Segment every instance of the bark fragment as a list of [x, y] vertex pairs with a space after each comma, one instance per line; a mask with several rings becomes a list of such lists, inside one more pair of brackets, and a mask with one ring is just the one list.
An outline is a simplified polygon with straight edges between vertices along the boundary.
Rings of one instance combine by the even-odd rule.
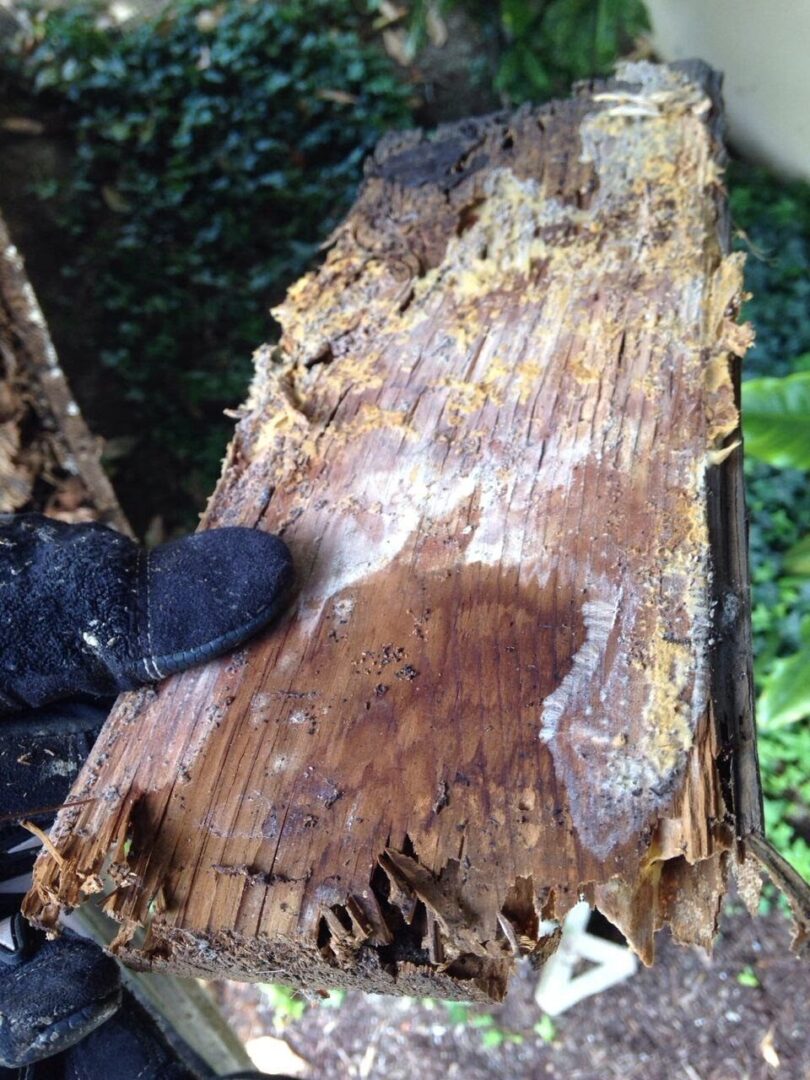
[[43, 315], [27, 277], [21, 255], [12, 242], [4, 221], [0, 216], [0, 514], [35, 509], [65, 521], [97, 520], [127, 534], [131, 532], [100, 462], [102, 444], [88, 431], [61, 369]]

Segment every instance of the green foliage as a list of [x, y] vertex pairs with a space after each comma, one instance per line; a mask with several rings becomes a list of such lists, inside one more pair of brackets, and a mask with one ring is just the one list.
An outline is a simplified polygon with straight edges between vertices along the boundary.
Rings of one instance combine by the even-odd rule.
[[784, 556], [783, 565], [787, 574], [805, 577], [810, 575], [810, 534], [792, 546]]
[[810, 349], [810, 187], [806, 184], [782, 180], [765, 170], [734, 162], [729, 171], [729, 191], [732, 222], [739, 232], [735, 246], [748, 254], [745, 271], [746, 285], [753, 297], [744, 306], [743, 317], [752, 320], [756, 330], [756, 342], [745, 358], [745, 377], [785, 375], [798, 370], [807, 370], [806, 362]]
[[788, 657], [780, 657], [775, 660], [758, 702], [758, 717], [760, 730], [769, 730], [804, 719], [810, 714], [810, 644], [808, 640], [803, 650]]
[[497, 1048], [505, 1043], [520, 1044], [524, 1041], [524, 1037], [520, 1034], [501, 1027], [496, 1022], [494, 1017], [488, 1013], [479, 1013], [468, 1016], [467, 1021], [470, 1027], [477, 1028], [481, 1031], [480, 1038], [483, 1046], [489, 1048]]
[[793, 374], [779, 378], [767, 377], [749, 380], [744, 384], [742, 402], [745, 421], [745, 444], [747, 453], [773, 466], [802, 469], [810, 469], [810, 371], [799, 371]]
[[556, 1038], [556, 1028], [550, 1016], [543, 1014], [538, 1022], [534, 1026], [534, 1031], [545, 1043], [550, 1043]]
[[804, 722], [773, 730], [767, 729], [759, 735], [759, 754], [765, 793], [765, 818], [767, 833], [774, 844], [806, 880], [810, 880], [810, 845], [807, 840], [810, 823], [810, 778], [806, 764], [810, 758], [810, 724]]
[[[775, 466], [810, 469], [810, 371], [800, 371], [780, 378], [765, 377], [744, 383], [742, 396], [746, 449], [749, 455]], [[763, 683], [758, 705], [760, 731], [772, 729], [810, 717], [810, 613], [799, 622], [798, 650], [787, 656], [773, 656]], [[804, 537], [793, 545], [783, 557], [783, 570], [798, 581], [785, 580], [786, 587], [802, 588], [802, 580], [810, 571], [810, 537]]]
[[[783, 420], [763, 403], [776, 377], [787, 377], [786, 384], [779, 384], [770, 400], [787, 406], [794, 413], [804, 393], [801, 387], [810, 368], [810, 185], [781, 181], [762, 170], [738, 164], [730, 169], [730, 198], [733, 221], [739, 231], [737, 246], [747, 252], [746, 285], [753, 294], [742, 314], [754, 322], [757, 342], [744, 361], [745, 375], [760, 377], [743, 385], [747, 498], [749, 510], [755, 673], [758, 690], [759, 750], [765, 800], [766, 825], [770, 838], [801, 874], [810, 878], [810, 846], [807, 841], [810, 818], [810, 793], [806, 765], [810, 752], [810, 709], [806, 674], [810, 669], [810, 577], [807, 572], [810, 490], [807, 473], [795, 468], [779, 468], [754, 458], [754, 451], [771, 460], [803, 462], [801, 428], [787, 415], [784, 426], [792, 432], [787, 455], [779, 428]], [[773, 447], [783, 447], [778, 457]]]
[[[565, 95], [575, 80], [611, 74], [617, 60], [629, 50], [638, 36], [650, 28], [643, 0], [453, 0], [445, 0], [438, 7], [445, 12], [455, 7], [463, 9], [480, 28], [492, 62], [481, 67], [478, 78], [492, 84], [507, 102], [542, 101], [557, 95]], [[418, 38], [429, 4], [421, 0], [414, 7], [415, 30]]]
[[260, 988], [262, 993], [274, 1010], [274, 1018], [282, 1025], [298, 1020], [303, 1016], [307, 1008], [307, 1002], [299, 996], [297, 992], [289, 987], [279, 984], [271, 984], [261, 983]]
[[361, 161], [382, 132], [408, 119], [407, 94], [381, 51], [364, 41], [365, 20], [350, 0], [287, 0], [269, 5], [237, 0], [214, 6], [198, 0], [183, 0], [155, 21], [132, 21], [120, 29], [98, 29], [98, 7], [86, 2], [59, 6], [36, 19], [36, 39], [19, 62], [19, 72], [45, 108], [58, 111], [75, 142], [70, 178], [56, 190], [51, 182], [40, 194], [55, 202], [73, 239], [74, 259], [65, 267], [70, 295], [85, 297], [84, 317], [94, 318], [97, 356], [129, 403], [130, 430], [140, 441], [133, 454], [161, 461], [161, 485], [179, 477], [183, 487], [170, 495], [188, 514], [197, 509], [214, 482], [232, 424], [222, 419], [222, 410], [245, 397], [252, 349], [273, 333], [266, 310], [313, 260], [319, 246], [347, 208], [359, 180]]
[[[742, 396], [746, 449], [749, 454], [772, 465], [810, 469], [810, 372], [800, 371], [783, 377], [754, 379], [744, 383]], [[788, 656], [769, 656], [769, 669], [762, 680], [762, 689], [758, 704], [760, 731], [766, 731], [810, 717], [810, 614], [804, 614], [799, 621], [797, 648]], [[804, 537], [789, 548], [783, 559], [783, 588], [799, 591], [808, 583], [803, 581], [810, 570], [810, 537]], [[765, 614], [766, 624], [772, 617], [772, 612]], [[789, 617], [791, 611], [785, 610], [784, 616]]]
[[803, 837], [810, 822], [810, 791], [801, 778], [807, 775], [806, 761], [810, 759], [810, 723], [807, 719], [809, 709], [801, 704], [801, 672], [810, 668], [807, 627], [810, 622], [810, 578], [787, 565], [810, 526], [810, 485], [806, 474], [795, 470], [779, 470], [749, 459], [746, 463], [747, 498], [750, 515], [750, 540], [752, 575], [752, 614], [756, 682], [760, 694], [758, 702], [759, 747], [768, 834], [784, 856], [805, 876], [810, 876], [810, 848]]
[[470, 1026], [477, 1028], [489, 1028], [495, 1025], [494, 1017], [490, 1014], [486, 1013], [479, 1013], [471, 1016], [469, 1020]]
[[746, 966], [737, 974], [737, 981], [739, 985], [749, 988], [758, 988], [761, 984], [754, 970], [751, 966]]
[[444, 1001], [443, 1004], [447, 1014], [448, 1019], [452, 1025], [464, 1025], [469, 1022], [471, 1005], [468, 1002]]

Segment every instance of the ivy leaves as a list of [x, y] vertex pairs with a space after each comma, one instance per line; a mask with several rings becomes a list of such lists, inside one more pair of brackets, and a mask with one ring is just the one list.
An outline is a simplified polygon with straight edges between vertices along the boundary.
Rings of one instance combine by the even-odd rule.
[[[243, 400], [250, 379], [252, 349], [275, 332], [267, 311], [317, 256], [318, 246], [344, 213], [360, 179], [362, 161], [382, 132], [409, 122], [409, 92], [382, 51], [366, 39], [367, 21], [352, 0], [289, 0], [265, 5], [243, 0], [216, 5], [197, 0], [183, 0], [152, 19], [134, 18], [119, 28], [99, 21], [102, 8], [86, 1], [55, 7], [39, 16], [18, 65], [23, 81], [69, 134], [74, 148], [66, 177], [40, 190], [59, 209], [73, 252], [64, 272], [69, 282], [84, 283], [80, 310], [93, 327], [94, 356], [70, 356], [70, 342], [60, 348], [68, 368], [101, 362], [111, 383], [111, 399], [126, 399], [128, 410], [107, 433], [136, 439], [132, 452], [115, 462], [116, 485], [137, 528], [144, 529], [142, 492], [158, 474], [165, 497], [154, 499], [169, 527], [194, 525], [197, 511], [215, 482], [231, 428], [221, 411]], [[66, 307], [77, 292], [66, 285]]]
[[[743, 418], [747, 454], [775, 467], [810, 470], [810, 371], [798, 371], [780, 378], [765, 377], [744, 382], [742, 390]], [[800, 642], [798, 649], [789, 656], [772, 656], [758, 705], [760, 729], [774, 729], [810, 717], [810, 614], [801, 619], [799, 630]], [[795, 542], [785, 554], [782, 561], [784, 577], [795, 580], [784, 583], [799, 589], [810, 582], [810, 534]], [[804, 366], [805, 357], [797, 359], [797, 366]]]
[[[793, 374], [780, 378], [762, 378], [749, 380], [742, 386], [746, 452], [773, 466], [810, 470], [810, 371], [798, 371]], [[808, 355], [799, 359], [797, 364], [810, 359]]]

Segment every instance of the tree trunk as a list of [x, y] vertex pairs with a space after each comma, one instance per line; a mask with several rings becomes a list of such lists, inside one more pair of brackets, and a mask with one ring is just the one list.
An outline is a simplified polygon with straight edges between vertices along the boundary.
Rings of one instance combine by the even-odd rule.
[[502, 995], [517, 954], [541, 960], [555, 948], [563, 915], [583, 896], [620, 927], [646, 963], [653, 959], [653, 932], [666, 923], [680, 940], [709, 945], [730, 864], [746, 865], [737, 838], [761, 826], [752, 718], [747, 579], [736, 390], [749, 330], [734, 323], [741, 296], [741, 258], [729, 255], [715, 76], [707, 69], [631, 64], [611, 83], [584, 87], [573, 100], [384, 140], [371, 161], [359, 200], [334, 238], [322, 268], [294, 285], [278, 312], [283, 331], [279, 348], [258, 350], [256, 378], [204, 525], [245, 524], [283, 534], [297, 562], [299, 591], [286, 617], [245, 650], [120, 701], [73, 795], [90, 802], [62, 814], [52, 835], [58, 854], [41, 858], [28, 911], [47, 925], [96, 890], [112, 891], [103, 907], [123, 923], [117, 946], [128, 963], [173, 971], [460, 998]]

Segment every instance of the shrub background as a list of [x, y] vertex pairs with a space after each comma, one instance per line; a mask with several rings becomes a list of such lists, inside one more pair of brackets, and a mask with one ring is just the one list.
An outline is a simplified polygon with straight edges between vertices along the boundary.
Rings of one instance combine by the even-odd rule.
[[383, 131], [407, 123], [409, 91], [379, 48], [368, 40], [370, 25], [347, 0], [287, 0], [279, 5], [238, 1], [214, 6], [194, 1], [173, 6], [155, 20], [137, 20], [118, 28], [99, 23], [99, 5], [76, 3], [35, 17], [33, 39], [23, 51], [17, 70], [42, 108], [70, 132], [73, 153], [64, 178], [47, 177], [38, 184], [41, 198], [52, 203], [71, 244], [64, 266], [63, 321], [89, 321], [92, 356], [74, 355], [70, 341], [59, 343], [67, 370], [101, 364], [109, 379], [97, 392], [126, 405], [111, 416], [91, 407], [88, 417], [124, 451], [114, 465], [117, 490], [137, 530], [143, 531], [153, 515], [160, 512], [168, 528], [191, 527], [216, 478], [232, 425], [222, 408], [242, 401], [250, 374], [252, 349], [274, 335], [268, 309], [315, 258], [318, 247], [347, 209], [360, 175], [362, 161]]

